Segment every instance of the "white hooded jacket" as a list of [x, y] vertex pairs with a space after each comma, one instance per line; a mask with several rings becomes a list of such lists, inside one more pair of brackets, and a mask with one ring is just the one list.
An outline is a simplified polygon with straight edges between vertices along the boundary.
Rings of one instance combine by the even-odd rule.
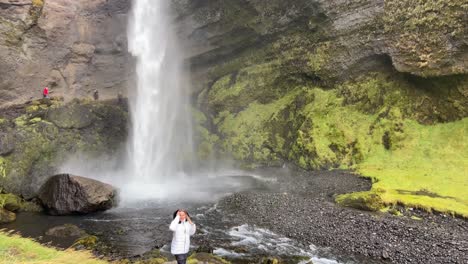
[[196, 230], [195, 224], [191, 224], [187, 221], [179, 223], [181, 218], [177, 215], [171, 223], [169, 228], [173, 233], [173, 237], [171, 245], [171, 254], [176, 255], [189, 253], [190, 243], [190, 236], [194, 234]]

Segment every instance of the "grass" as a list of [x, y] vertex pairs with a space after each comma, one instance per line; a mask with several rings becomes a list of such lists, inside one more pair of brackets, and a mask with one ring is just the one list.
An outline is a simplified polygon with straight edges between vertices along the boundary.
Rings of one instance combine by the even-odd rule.
[[460, 215], [468, 218], [468, 118], [459, 121], [431, 126], [424, 126], [410, 120], [405, 120], [405, 139], [400, 143], [401, 147], [391, 151], [386, 151], [382, 148], [373, 150], [366, 160], [357, 166], [359, 172], [374, 179], [373, 190], [382, 190], [381, 197], [385, 203], [390, 204], [399, 203], [429, 211], [433, 210]]
[[51, 263], [72, 264], [78, 263], [83, 264], [104, 264], [109, 262], [95, 259], [90, 252], [69, 250], [61, 251], [50, 247], [44, 246], [30, 239], [24, 238], [17, 235], [10, 235], [0, 231], [0, 263], [17, 264], [47, 264]]

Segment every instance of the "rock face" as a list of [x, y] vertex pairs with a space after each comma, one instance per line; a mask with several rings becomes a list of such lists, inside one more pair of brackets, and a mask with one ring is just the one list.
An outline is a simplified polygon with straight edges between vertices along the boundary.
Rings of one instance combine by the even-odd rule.
[[41, 189], [38, 196], [48, 213], [55, 215], [84, 214], [109, 209], [116, 205], [116, 190], [110, 185], [91, 179], [78, 176], [74, 176], [67, 174], [62, 174], [51, 177]]
[[78, 100], [68, 103], [53, 98], [49, 101], [35, 100], [26, 104], [0, 110], [0, 146], [5, 147], [0, 150], [0, 185], [7, 192], [18, 194], [27, 199], [35, 197], [39, 188], [44, 184], [48, 176], [58, 174], [58, 168], [72, 156], [77, 154], [85, 155], [94, 161], [103, 156], [112, 156], [117, 157], [120, 149], [127, 136], [127, 108], [124, 102], [109, 101], [99, 102], [84, 100]]
[[[291, 161], [307, 169], [326, 168], [353, 165], [366, 158], [365, 135], [372, 135], [389, 150], [396, 150], [404, 137], [405, 128], [401, 120], [410, 119], [425, 125], [462, 120], [468, 116], [468, 53], [466, 23], [466, 4], [462, 1], [433, 0], [415, 3], [411, 1], [375, 0], [354, 1], [342, 0], [301, 0], [290, 3], [278, 0], [220, 1], [197, 1], [173, 0], [180, 34], [184, 41], [193, 74], [194, 96], [199, 112], [195, 114], [198, 125], [196, 132], [200, 155], [207, 158], [218, 147], [221, 153], [239, 160], [266, 165], [280, 165], [285, 161]], [[444, 14], [435, 20], [439, 10], [445, 10]], [[386, 127], [376, 134], [376, 127]], [[351, 111], [363, 116], [354, 118]], [[370, 122], [359, 123], [368, 117]], [[347, 114], [340, 117], [338, 110]]]
[[126, 94], [126, 83], [132, 64], [126, 46], [126, 36], [127, 14], [131, 0], [115, 0], [111, 1], [103, 0], [0, 0], [0, 55], [2, 62], [0, 69], [0, 105], [12, 103], [22, 103], [31, 97], [36, 98], [41, 96], [41, 89], [45, 86], [49, 86], [52, 95], [68, 98], [81, 97], [91, 97], [93, 89], [99, 89], [102, 98], [114, 96], [119, 92]]

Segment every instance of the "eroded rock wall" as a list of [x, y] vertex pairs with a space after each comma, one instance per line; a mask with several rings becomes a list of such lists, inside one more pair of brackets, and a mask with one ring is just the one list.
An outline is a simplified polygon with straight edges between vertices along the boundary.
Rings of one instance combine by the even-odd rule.
[[127, 0], [99, 0], [95, 1], [85, 0], [0, 0], [0, 56], [2, 60], [0, 67], [0, 106], [24, 102], [32, 98], [40, 97], [43, 86], [49, 86], [52, 96], [64, 96], [67, 100], [78, 97], [91, 97], [94, 90], [98, 88], [101, 98], [115, 97], [119, 92], [126, 94], [127, 82], [131, 77], [132, 63], [126, 47], [126, 35], [127, 15], [131, 2]]
[[4, 109], [0, 113], [0, 144], [1, 148], [0, 157], [0, 185], [3, 191], [19, 194], [26, 198], [33, 198], [41, 186], [50, 176], [61, 172], [59, 170], [62, 164], [74, 155], [80, 154], [92, 159], [100, 159], [104, 155], [117, 157], [122, 150], [127, 134], [128, 111], [125, 102], [111, 101], [96, 102], [92, 101], [75, 99], [68, 103], [56, 100], [40, 99], [24, 105], [19, 105]]
[[[345, 164], [356, 164], [363, 160], [363, 153], [368, 153], [360, 136], [373, 135], [383, 148], [396, 148], [400, 121], [410, 119], [424, 125], [461, 120], [467, 116], [468, 93], [467, 34], [465, 28], [468, 4], [458, 0], [404, 1], [381, 0], [283, 1], [247, 0], [242, 1], [173, 1], [179, 15], [180, 35], [185, 38], [193, 73], [194, 101], [201, 112], [195, 115], [201, 125], [197, 129], [203, 152], [212, 150], [214, 143], [223, 152], [239, 160], [269, 164], [291, 161], [306, 168], [336, 167]], [[352, 118], [353, 112], [369, 119], [361, 124]], [[376, 133], [379, 122], [384, 119], [387, 127]], [[341, 127], [347, 114], [350, 126]], [[341, 109], [342, 113], [336, 113], [336, 109]], [[356, 126], [366, 127], [359, 130]]]

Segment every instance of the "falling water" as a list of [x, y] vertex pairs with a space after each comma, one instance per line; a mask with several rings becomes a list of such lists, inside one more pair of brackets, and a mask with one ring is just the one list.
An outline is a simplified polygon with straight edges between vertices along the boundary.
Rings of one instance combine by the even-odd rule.
[[129, 50], [136, 60], [137, 83], [135, 89], [129, 89], [129, 94], [131, 117], [132, 122], [131, 139], [129, 143], [129, 172], [131, 179], [129, 184], [135, 184], [136, 192], [141, 192], [141, 186], [151, 186], [152, 192], [163, 191], [167, 182], [173, 182], [184, 175], [184, 161], [188, 160], [192, 149], [190, 121], [188, 107], [188, 87], [183, 75], [183, 57], [177, 41], [170, 10], [169, 0], [134, 0], [130, 21], [128, 34]]

